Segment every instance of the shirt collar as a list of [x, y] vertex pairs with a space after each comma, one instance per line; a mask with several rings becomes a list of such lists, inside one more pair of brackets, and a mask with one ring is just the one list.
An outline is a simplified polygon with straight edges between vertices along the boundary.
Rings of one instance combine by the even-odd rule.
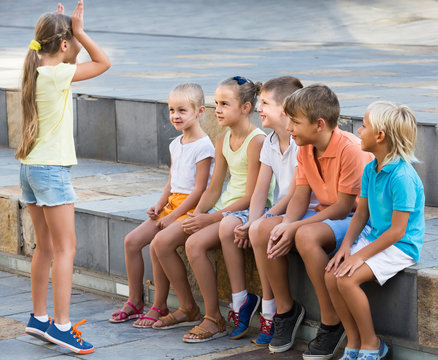
[[[402, 160], [400, 159], [396, 159], [392, 161], [384, 166], [381, 170], [382, 171], [388, 173], [390, 173], [393, 169], [399, 165]], [[376, 169], [377, 161], [378, 160], [374, 159], [375, 164], [374, 165], [374, 169]]]
[[336, 157], [337, 150], [338, 148], [338, 144], [342, 135], [340, 129], [336, 126], [332, 133], [329, 143], [324, 153], [320, 158], [331, 158]]

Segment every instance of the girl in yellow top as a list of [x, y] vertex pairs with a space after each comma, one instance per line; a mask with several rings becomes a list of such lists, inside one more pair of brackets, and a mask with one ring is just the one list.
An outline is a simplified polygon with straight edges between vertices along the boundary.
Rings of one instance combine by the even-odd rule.
[[[104, 52], [83, 30], [83, 1], [80, 0], [71, 17], [64, 15], [64, 7], [59, 3], [57, 12], [43, 15], [36, 24], [35, 39], [31, 42], [24, 64], [22, 84], [22, 138], [15, 157], [21, 160], [20, 180], [22, 191], [22, 202], [27, 203], [36, 235], [36, 247], [31, 266], [31, 275], [33, 310], [26, 328], [27, 333], [66, 347], [77, 353], [86, 354], [94, 351], [93, 345], [81, 339], [80, 332], [75, 328], [86, 320], [84, 320], [72, 327], [69, 318], [69, 308], [76, 243], [73, 202], [77, 199], [70, 180], [70, 166], [77, 164], [73, 136], [73, 114], [71, 82], [92, 78], [105, 72], [110, 66], [110, 61]], [[47, 313], [47, 294], [49, 273], [53, 257], [52, 278], [55, 317], [53, 323]], [[76, 64], [76, 57], [83, 46], [92, 60], [81, 64]]]
[[[157, 258], [176, 292], [181, 306], [176, 312], [160, 319], [154, 324], [153, 329], [168, 329], [184, 325], [199, 323], [200, 315], [189, 286], [184, 265], [176, 252], [177, 247], [185, 244], [187, 255], [200, 287], [206, 306], [206, 315], [202, 323], [183, 337], [184, 342], [197, 342], [209, 340], [226, 335], [225, 322], [219, 311], [216, 277], [213, 267], [207, 256], [207, 250], [220, 247], [219, 230], [220, 221], [226, 212], [247, 209], [254, 188], [260, 166], [259, 155], [265, 136], [263, 132], [251, 123], [249, 117], [254, 108], [261, 85], [237, 76], [221, 82], [215, 93], [216, 113], [219, 123], [223, 126], [227, 126], [228, 130], [217, 140], [215, 154], [215, 165], [210, 185], [203, 194], [193, 214], [181, 223], [181, 228], [171, 237], [156, 237], [151, 245], [151, 259]], [[228, 168], [232, 176], [223, 194], [222, 190]]]

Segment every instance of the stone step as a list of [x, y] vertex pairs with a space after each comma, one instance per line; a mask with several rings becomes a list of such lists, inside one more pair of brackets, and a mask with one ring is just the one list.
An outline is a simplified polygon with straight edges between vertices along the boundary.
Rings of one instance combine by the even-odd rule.
[[[80, 199], [75, 205], [77, 245], [75, 285], [113, 294], [127, 296], [127, 287], [123, 243], [124, 236], [147, 218], [146, 209], [155, 203], [168, 176], [168, 170], [151, 167], [131, 165], [84, 159], [79, 159], [79, 165], [72, 168], [72, 181]], [[438, 212], [436, 208], [429, 208], [425, 240], [421, 261], [392, 279], [382, 288], [376, 284], [367, 284], [365, 288], [370, 300], [377, 332], [390, 338], [392, 343], [417, 351], [438, 352], [436, 322], [430, 321], [438, 316], [436, 300], [438, 293], [438, 257], [436, 250], [438, 243]], [[18, 201], [20, 191], [18, 182], [19, 167], [11, 149], [0, 149], [0, 266], [17, 271], [30, 272], [30, 260], [35, 242], [30, 218], [26, 207]], [[314, 321], [319, 320], [319, 309], [314, 291], [305, 271], [303, 263], [295, 252], [290, 256], [290, 282], [293, 296], [307, 307], [306, 325], [300, 332], [300, 337], [309, 340], [315, 333]], [[210, 254], [217, 267], [219, 291], [223, 313], [227, 312], [226, 304], [230, 297], [230, 289], [222, 256], [219, 250]], [[260, 293], [260, 287], [252, 254], [249, 250], [245, 255], [247, 261], [249, 290]], [[152, 284], [152, 269], [147, 247], [143, 252], [145, 263], [146, 299], [152, 302], [154, 295], [154, 288]], [[189, 278], [196, 297], [203, 303], [193, 275], [189, 270]], [[178, 302], [172, 292], [168, 304], [176, 308]]]

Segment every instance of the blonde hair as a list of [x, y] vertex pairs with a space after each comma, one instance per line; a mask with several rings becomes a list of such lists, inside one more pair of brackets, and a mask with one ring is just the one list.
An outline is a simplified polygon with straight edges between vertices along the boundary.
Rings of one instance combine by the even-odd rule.
[[36, 100], [36, 83], [38, 74], [37, 69], [40, 64], [40, 59], [38, 54], [54, 54], [59, 51], [62, 40], [70, 40], [73, 36], [70, 17], [59, 13], [49, 13], [40, 17], [35, 28], [35, 40], [42, 46], [38, 53], [34, 50], [29, 50], [27, 54], [24, 62], [22, 80], [22, 97], [21, 101], [22, 109], [22, 134], [20, 143], [17, 150], [16, 159], [25, 159], [31, 150], [38, 135], [38, 118]]
[[414, 154], [417, 134], [417, 122], [413, 113], [406, 105], [398, 104], [387, 101], [376, 101], [369, 105], [366, 110], [372, 128], [375, 133], [382, 131], [385, 133], [385, 138], [389, 144], [389, 152], [383, 162], [382, 166], [400, 158], [409, 163], [418, 161]]
[[184, 83], [178, 85], [170, 92], [169, 96], [173, 94], [178, 94], [184, 96], [188, 100], [192, 107], [196, 110], [205, 105], [204, 93], [200, 85], [196, 83]]

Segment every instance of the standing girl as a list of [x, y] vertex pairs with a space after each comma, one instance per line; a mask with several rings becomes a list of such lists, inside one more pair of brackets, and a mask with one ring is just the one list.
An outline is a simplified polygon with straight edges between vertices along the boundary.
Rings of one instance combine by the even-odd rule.
[[[225, 322], [220, 312], [219, 307], [215, 272], [207, 256], [207, 250], [219, 247], [219, 225], [224, 212], [242, 210], [248, 207], [260, 166], [259, 155], [265, 135], [250, 122], [249, 116], [255, 105], [260, 85], [239, 76], [221, 82], [215, 93], [216, 113], [219, 123], [223, 126], [228, 126], [229, 130], [217, 140], [215, 155], [215, 165], [211, 183], [202, 196], [193, 214], [181, 224], [180, 235], [173, 238], [159, 238], [154, 240], [151, 247], [175, 290], [181, 305], [176, 312], [160, 319], [152, 328], [157, 329], [166, 329], [187, 324], [193, 314], [199, 311], [191, 293], [184, 266], [175, 249], [186, 242], [187, 256], [197, 279], [205, 302], [206, 314], [202, 323], [183, 337], [184, 342], [200, 342], [226, 335]], [[232, 176], [223, 194], [222, 189], [228, 168]]]
[[[374, 154], [375, 159], [366, 166], [362, 178], [361, 195], [357, 209], [352, 219], [341, 247], [326, 267], [325, 281], [334, 307], [344, 326], [348, 340], [342, 360], [376, 360], [383, 358], [389, 352], [386, 344], [376, 336], [371, 315], [369, 302], [366, 295], [360, 286], [365, 282], [376, 281], [381, 285], [400, 271], [419, 260], [425, 227], [424, 218], [424, 190], [420, 178], [410, 163], [416, 160], [414, 154], [417, 126], [415, 117], [409, 108], [405, 106], [382, 101], [371, 104], [367, 109], [362, 126], [358, 131], [360, 135], [362, 149]], [[363, 230], [369, 219], [371, 226], [371, 232]]]
[[[88, 79], [100, 75], [110, 67], [110, 61], [100, 47], [83, 30], [83, 1], [80, 0], [71, 17], [65, 16], [63, 6], [59, 3], [57, 12], [43, 15], [38, 21], [35, 31], [35, 39], [31, 41], [24, 65], [22, 85], [22, 138], [15, 157], [21, 160], [20, 180], [22, 191], [22, 201], [27, 204], [36, 235], [36, 249], [32, 259], [31, 276], [33, 310], [26, 328], [27, 333], [66, 347], [80, 354], [87, 354], [94, 351], [93, 345], [83, 340], [77, 326], [86, 321], [83, 320], [72, 327], [69, 318], [69, 310], [76, 243], [73, 202], [77, 199], [70, 180], [70, 166], [77, 164], [73, 135], [73, 112], [71, 82]], [[47, 294], [49, 273], [53, 257], [52, 277], [55, 319], [53, 323], [47, 314]], [[83, 45], [92, 60], [81, 64], [76, 64], [76, 58]]]
[[[158, 202], [147, 211], [150, 218], [127, 235], [125, 239], [125, 260], [129, 285], [129, 298], [120, 311], [113, 313], [110, 322], [116, 323], [123, 322], [136, 318], [135, 327], [150, 328], [160, 316], [166, 316], [169, 312], [166, 305], [169, 288], [169, 282], [159, 263], [151, 251], [155, 289], [154, 303], [149, 312], [143, 315], [143, 278], [144, 264], [141, 250], [152, 241], [159, 233], [161, 237], [173, 237], [174, 232], [180, 229], [180, 222], [187, 217], [187, 213], [193, 211], [208, 183], [214, 165], [214, 146], [199, 124], [199, 120], [205, 110], [204, 101], [204, 95], [202, 89], [198, 84], [190, 83], [179, 85], [172, 90], [168, 99], [171, 124], [183, 134], [174, 139], [169, 146], [172, 163], [168, 182], [164, 189]], [[199, 320], [199, 314], [195, 315], [193, 321]]]

